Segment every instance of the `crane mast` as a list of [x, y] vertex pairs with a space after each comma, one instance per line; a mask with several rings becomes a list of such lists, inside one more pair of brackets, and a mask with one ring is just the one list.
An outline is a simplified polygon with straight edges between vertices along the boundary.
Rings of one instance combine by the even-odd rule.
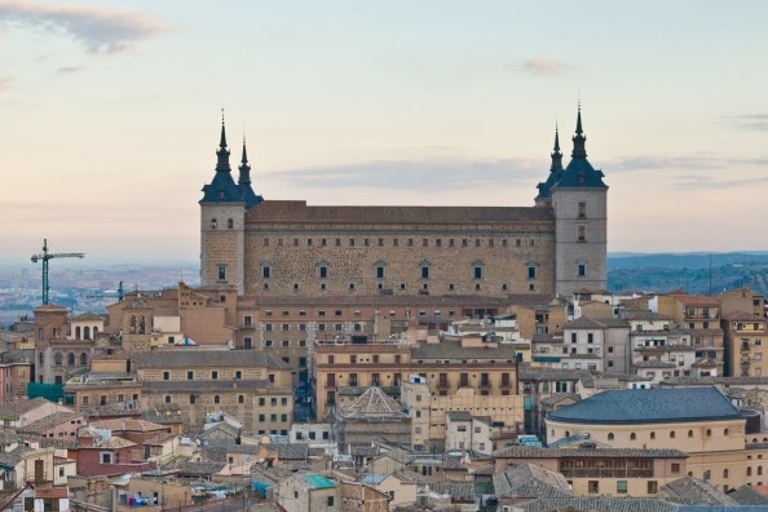
[[69, 258], [71, 257], [84, 258], [86, 253], [49, 253], [47, 242], [45, 238], [41, 254], [35, 254], [30, 258], [33, 263], [40, 261], [42, 262], [42, 305], [49, 305], [49, 260], [55, 258]]

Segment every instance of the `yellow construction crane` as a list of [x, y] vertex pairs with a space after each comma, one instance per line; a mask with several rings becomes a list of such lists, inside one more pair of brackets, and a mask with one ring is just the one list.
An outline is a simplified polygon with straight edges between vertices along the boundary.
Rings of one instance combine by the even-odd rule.
[[42, 260], [42, 304], [45, 305], [49, 304], [49, 260], [55, 258], [65, 258], [70, 257], [85, 258], [85, 253], [48, 253], [47, 239], [44, 239], [43, 252], [32, 256], [30, 260], [34, 263]]

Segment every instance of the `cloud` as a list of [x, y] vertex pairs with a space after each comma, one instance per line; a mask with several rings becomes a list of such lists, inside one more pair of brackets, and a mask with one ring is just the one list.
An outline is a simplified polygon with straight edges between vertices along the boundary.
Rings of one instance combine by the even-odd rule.
[[136, 11], [120, 10], [73, 4], [56, 5], [39, 3], [27, 0], [0, 0], [0, 21], [10, 26], [28, 27], [54, 33], [65, 33], [84, 45], [89, 52], [107, 54], [122, 52], [133, 49], [137, 42], [168, 30], [163, 24], [146, 14]]
[[732, 120], [741, 127], [748, 129], [760, 131], [768, 131], [768, 114], [752, 114], [748, 115], [733, 116]]
[[524, 71], [540, 75], [558, 75], [566, 71], [569, 67], [568, 65], [562, 62], [558, 61], [543, 59], [532, 59], [523, 63], [522, 69]]
[[715, 179], [711, 176], [691, 175], [678, 176], [674, 187], [679, 190], [689, 191], [694, 190], [704, 190], [711, 189], [718, 190], [749, 187], [759, 187], [768, 185], [768, 177], [749, 177], [737, 179], [732, 178], [725, 180]]
[[2, 76], [4, 77], [0, 77], [0, 91], [6, 90], [14, 80], [14, 78], [9, 76]]
[[414, 190], [433, 191], [443, 191], [481, 188], [486, 186], [511, 185], [533, 186], [547, 177], [546, 162], [521, 159], [487, 160], [455, 159], [425, 159], [412, 161], [375, 161], [358, 164], [348, 164], [336, 166], [303, 168], [265, 174], [263, 179], [275, 182], [303, 183], [311, 187], [336, 188], [355, 188], [360, 187], [384, 190], [401, 190], [404, 185]]
[[67, 74], [75, 73], [82, 70], [82, 67], [76, 66], [63, 66], [65, 67], [60, 67], [56, 69], [56, 73]]

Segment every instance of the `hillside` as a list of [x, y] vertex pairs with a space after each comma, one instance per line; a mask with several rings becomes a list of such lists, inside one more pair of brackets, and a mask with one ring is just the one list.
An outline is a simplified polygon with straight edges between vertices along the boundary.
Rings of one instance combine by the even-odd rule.
[[608, 286], [611, 291], [634, 290], [652, 292], [662, 292], [681, 289], [698, 294], [706, 294], [710, 292], [710, 283], [713, 294], [726, 290], [747, 287], [764, 294], [768, 294], [768, 253], [760, 252], [735, 252], [710, 254], [699, 253], [661, 254], [608, 254]]

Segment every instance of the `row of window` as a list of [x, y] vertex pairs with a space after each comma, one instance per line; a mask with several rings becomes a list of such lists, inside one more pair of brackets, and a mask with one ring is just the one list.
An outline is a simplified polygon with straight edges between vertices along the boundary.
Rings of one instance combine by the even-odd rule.
[[[77, 359], [75, 353], [69, 353], [67, 356], [67, 363], [70, 367], [76, 365]], [[64, 361], [64, 355], [61, 353], [56, 353], [54, 357], [54, 361], [56, 365], [63, 365]], [[88, 358], [86, 353], [81, 353], [79, 359], [79, 366], [87, 366]], [[43, 354], [40, 354], [41, 364], [43, 359]]]
[[[615, 434], [610, 431], [607, 435], [607, 439], [612, 442], [615, 438]], [[688, 438], [692, 438], [696, 435], [694, 430], [688, 430], [687, 435]], [[712, 437], [712, 429], [705, 429], [705, 437]], [[637, 435], [635, 432], [631, 432], [629, 438], [633, 441], [637, 440]], [[673, 439], [676, 438], [676, 431], [669, 431], [669, 438]], [[652, 431], [649, 434], [649, 438], [652, 440], [656, 439], [656, 432]], [[729, 435], [729, 429], [724, 427], [723, 432], [724, 437]], [[570, 432], [565, 430], [564, 436], [569, 438]], [[555, 437], [555, 430], [552, 430], [552, 436]]]
[[[219, 380], [220, 373], [216, 370], [212, 370], [210, 373], [210, 380]], [[167, 381], [171, 380], [171, 371], [162, 371], [162, 380]], [[188, 381], [195, 380], [195, 371], [187, 371], [186, 377]], [[234, 378], [237, 380], [242, 380], [242, 370], [236, 370]], [[268, 374], [268, 381], [274, 383], [275, 379], [274, 374]], [[198, 379], [200, 376], [198, 374]]]
[[[442, 238], [433, 239], [425, 238], [419, 239], [409, 238], [401, 240], [394, 237], [391, 241], [391, 247], [414, 247], [418, 245], [422, 247], [483, 247], [485, 239], [485, 247], [496, 247], [496, 239], [492, 238], [482, 239], [455, 239], [451, 238], [443, 240]], [[385, 238], [372, 239], [365, 238], [361, 241], [355, 238], [344, 239], [340, 238], [329, 239], [320, 237], [317, 241], [317, 246], [323, 247], [332, 246], [339, 247], [343, 246], [354, 247], [358, 246], [367, 247], [372, 246], [385, 247]], [[535, 238], [523, 239], [514, 239], [514, 245], [508, 238], [501, 238], [499, 246], [504, 247], [521, 247], [525, 246], [532, 247], [536, 246]], [[306, 247], [312, 247], [316, 246], [314, 238], [306, 238]], [[302, 245], [300, 238], [292, 238], [292, 246], [297, 247]], [[286, 245], [283, 238], [276, 238], [276, 245], [280, 247]], [[264, 238], [262, 244], [266, 247], [270, 246], [271, 238]]]
[[[189, 404], [193, 405], [197, 403], [198, 396], [190, 393], [189, 398]], [[221, 399], [220, 395], [214, 395], [213, 401], [215, 405], [221, 403]], [[238, 404], [245, 404], [245, 395], [238, 395]], [[165, 403], [169, 404], [173, 401], [171, 395], [166, 395], [164, 399]], [[288, 421], [288, 414], [280, 414], [280, 421], [284, 422]], [[271, 421], [276, 422], [278, 415], [273, 413], [271, 416]], [[264, 422], [265, 415], [259, 415], [259, 421]], [[287, 399], [283, 398], [283, 405], [287, 405]], [[260, 399], [260, 405], [263, 406], [264, 398]], [[276, 406], [276, 402], [272, 404]], [[274, 402], [276, 399], [272, 399]]]
[[[362, 324], [356, 323], [351, 326], [351, 330], [354, 332], [362, 332], [363, 328]], [[274, 325], [270, 323], [264, 325], [265, 332], [274, 332]], [[290, 324], [282, 324], [280, 327], [281, 332], [290, 332]], [[326, 331], [328, 326], [324, 323], [318, 323], [317, 326], [317, 330], [322, 331]], [[344, 324], [334, 324], [335, 331], [339, 332], [344, 331]], [[306, 332], [307, 328], [307, 324], [299, 324], [299, 332]]]
[[[417, 276], [422, 279], [429, 279], [433, 277], [432, 264], [428, 262], [424, 262], [419, 265]], [[484, 265], [481, 263], [476, 263], [471, 266], [471, 277], [474, 279], [484, 279]], [[321, 279], [325, 279], [329, 278], [330, 270], [330, 265], [327, 263], [320, 263], [317, 268], [317, 277]], [[268, 279], [274, 277], [274, 272], [270, 263], [262, 263], [261, 268], [261, 278]], [[386, 264], [380, 263], [374, 267], [374, 278], [383, 280], [386, 276]], [[537, 276], [537, 270], [538, 264], [534, 263], [530, 263], [527, 268], [527, 277], [534, 280]], [[226, 279], [221, 277], [223, 268], [223, 275], [226, 276], [226, 265], [220, 265], [220, 279]], [[299, 283], [295, 283], [293, 288], [297, 289]], [[587, 265], [582, 265], [585, 271]]]
[[[588, 480], [588, 494], [600, 494], [600, 480]], [[628, 480], [618, 480], [616, 483], [616, 494], [627, 494], [628, 490]], [[647, 494], [658, 494], [658, 481], [651, 480], [647, 482]]]
[[[212, 218], [210, 222], [210, 225], [211, 229], [217, 229], [218, 227], [218, 221], [216, 218]], [[228, 219], [227, 220], [227, 229], [233, 229], [234, 227], [234, 220], [230, 218]]]

